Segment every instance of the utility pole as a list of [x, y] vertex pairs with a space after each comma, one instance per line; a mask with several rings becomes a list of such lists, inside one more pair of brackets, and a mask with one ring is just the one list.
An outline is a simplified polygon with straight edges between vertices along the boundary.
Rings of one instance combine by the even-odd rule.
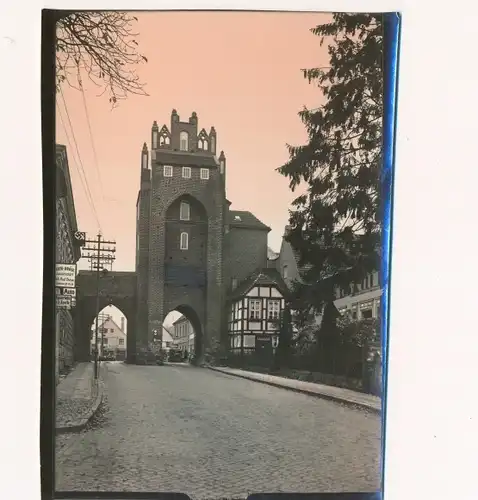
[[[84, 250], [89, 252], [82, 256], [89, 259], [91, 266], [91, 270], [96, 270], [96, 312], [95, 335], [95, 379], [98, 379], [99, 365], [98, 333], [100, 306], [100, 272], [107, 272], [107, 270], [104, 266], [104, 264], [112, 264], [112, 262], [115, 258], [114, 255], [116, 248], [110, 245], [116, 245], [116, 241], [104, 241], [100, 232], [95, 240], [85, 240], [85, 243], [91, 245], [83, 247]], [[103, 334], [102, 336], [101, 352], [103, 352]]]

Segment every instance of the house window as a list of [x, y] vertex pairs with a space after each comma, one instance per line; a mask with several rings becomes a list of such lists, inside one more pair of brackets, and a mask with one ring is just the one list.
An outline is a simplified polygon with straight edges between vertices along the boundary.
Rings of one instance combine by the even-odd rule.
[[208, 180], [209, 178], [209, 169], [205, 168], [201, 168], [200, 173], [200, 178], [203, 180]]
[[254, 300], [250, 300], [249, 304], [250, 318], [252, 320], [260, 320], [261, 318], [261, 312], [262, 302], [263, 301], [255, 299], [257, 300], [252, 299]]
[[182, 177], [187, 179], [191, 178], [191, 168], [189, 167], [182, 167]]
[[114, 329], [112, 327], [110, 330], [111, 333], [114, 333]]
[[255, 335], [245, 335], [243, 339], [243, 347], [246, 348], [254, 348], [255, 346], [255, 342], [256, 338]]
[[362, 318], [367, 319], [372, 318], [372, 309], [368, 309], [361, 312], [362, 316]]
[[285, 265], [283, 267], [283, 278], [286, 279], [288, 278], [288, 267], [289, 266]]
[[124, 345], [124, 339], [120, 338], [119, 341], [119, 345]]
[[173, 167], [169, 165], [165, 165], [163, 168], [163, 173], [164, 177], [172, 177], [173, 175]]
[[374, 285], [374, 276], [372, 273], [370, 276], [370, 287], [373, 287]]
[[268, 303], [268, 319], [270, 320], [274, 320], [279, 319], [280, 309], [280, 301], [278, 300], [269, 300]]
[[183, 151], [188, 151], [189, 146], [188, 133], [184, 131], [180, 133], [180, 150]]
[[102, 345], [107, 345], [108, 343], [108, 338], [104, 338], [100, 341], [104, 344]]
[[190, 219], [190, 207], [189, 203], [185, 202], [181, 202], [180, 205], [180, 220], [189, 221]]
[[180, 236], [180, 249], [183, 250], [188, 250], [188, 233], [184, 232], [182, 232]]

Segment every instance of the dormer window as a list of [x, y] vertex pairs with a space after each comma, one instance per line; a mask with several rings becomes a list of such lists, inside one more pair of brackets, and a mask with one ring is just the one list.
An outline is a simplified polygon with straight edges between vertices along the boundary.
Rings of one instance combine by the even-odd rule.
[[189, 221], [190, 219], [190, 207], [189, 203], [185, 202], [181, 202], [180, 205], [180, 220]]
[[183, 151], [188, 151], [189, 147], [189, 140], [188, 133], [184, 131], [183, 130], [180, 134], [180, 150]]
[[198, 142], [198, 149], [201, 149], [202, 151], [203, 147], [203, 141], [200, 139]]
[[206, 152], [208, 149], [208, 142], [209, 141], [205, 140], [203, 142], [203, 148]]

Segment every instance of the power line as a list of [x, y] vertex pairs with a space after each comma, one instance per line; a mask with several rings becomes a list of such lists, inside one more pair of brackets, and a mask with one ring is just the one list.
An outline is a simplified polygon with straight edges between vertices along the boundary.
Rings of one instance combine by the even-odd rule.
[[60, 86], [60, 94], [61, 94], [67, 117], [72, 134], [73, 141], [75, 145], [75, 147], [79, 161], [80, 167], [82, 171], [85, 178], [86, 187], [88, 192], [95, 217], [98, 224], [99, 229], [101, 229], [101, 226], [94, 202], [91, 193], [81, 157], [75, 135], [71, 120], [69, 114], [67, 106], [66, 101], [63, 94], [62, 88]]
[[[98, 337], [100, 304], [100, 272], [102, 269], [102, 263], [107, 255], [114, 255], [116, 248], [110, 245], [116, 245], [116, 241], [105, 241], [100, 232], [95, 240], [88, 239], [84, 241], [91, 246], [83, 246], [83, 250], [89, 252], [81, 256], [95, 261], [96, 279], [97, 290], [96, 291], [96, 311], [95, 334], [95, 379], [98, 379], [99, 367]], [[101, 348], [101, 352], [103, 352], [104, 344], [104, 338], [102, 334]]]
[[69, 147], [72, 152], [71, 156], [81, 182], [87, 201], [91, 208], [94, 213], [94, 207], [91, 198], [89, 197], [87, 188], [85, 184], [85, 180], [80, 170], [78, 165], [78, 161], [74, 152], [74, 149], [71, 143], [69, 135], [67, 129], [65, 125], [60, 106], [59, 106], [58, 101], [56, 104], [61, 124], [63, 128]]
[[104, 193], [101, 176], [98, 161], [95, 145], [93, 137], [92, 129], [85, 95], [81, 79], [80, 79], [79, 83], [82, 96], [83, 103], [88, 126], [91, 143], [93, 152], [95, 165], [98, 177], [99, 184], [102, 197], [104, 200]]

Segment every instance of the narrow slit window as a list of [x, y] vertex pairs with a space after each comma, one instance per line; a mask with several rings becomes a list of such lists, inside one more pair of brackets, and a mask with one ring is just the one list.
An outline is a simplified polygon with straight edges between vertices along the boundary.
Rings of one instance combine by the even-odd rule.
[[184, 232], [182, 232], [180, 236], [180, 249], [183, 250], [188, 250], [188, 233]]
[[188, 133], [183, 131], [183, 132], [180, 133], [180, 150], [183, 151], [188, 151], [189, 147], [189, 140]]
[[185, 202], [181, 202], [180, 207], [180, 220], [189, 221], [190, 219], [190, 207], [189, 203]]

